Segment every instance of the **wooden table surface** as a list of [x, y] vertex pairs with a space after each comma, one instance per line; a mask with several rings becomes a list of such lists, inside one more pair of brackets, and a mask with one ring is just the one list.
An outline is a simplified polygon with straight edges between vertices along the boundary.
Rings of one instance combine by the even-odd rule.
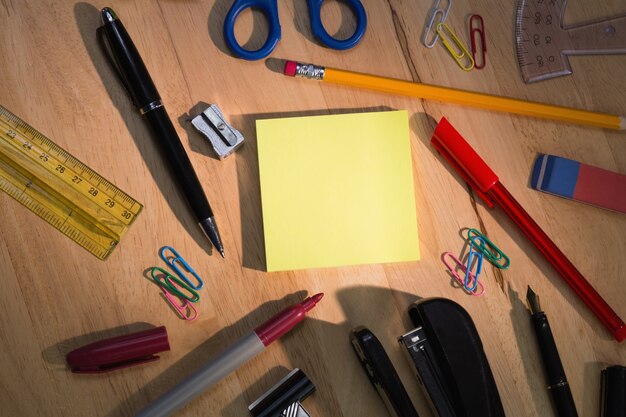
[[[412, 328], [406, 310], [416, 298], [447, 297], [462, 305], [471, 315], [479, 331], [507, 416], [554, 416], [525, 301], [528, 284], [539, 294], [550, 321], [580, 416], [599, 416], [600, 370], [610, 364], [626, 365], [626, 345], [617, 343], [586, 306], [500, 209], [488, 209], [428, 143], [438, 119], [445, 115], [498, 174], [503, 183], [621, 317], [626, 317], [626, 215], [533, 191], [529, 186], [530, 169], [538, 153], [556, 154], [626, 175], [626, 135], [622, 132], [565, 124], [288, 78], [272, 70], [265, 61], [247, 62], [230, 55], [222, 35], [222, 23], [232, 0], [174, 0], [90, 2], [0, 0], [0, 103], [145, 205], [144, 209], [108, 260], [97, 259], [4, 193], [0, 193], [0, 314], [0, 414], [4, 416], [131, 416], [269, 316], [310, 293], [325, 292], [325, 298], [299, 327], [188, 405], [178, 416], [246, 416], [248, 405], [293, 367], [304, 369], [318, 390], [305, 404], [313, 416], [386, 416], [385, 408], [366, 378], [348, 342], [349, 329], [366, 324], [383, 343], [422, 417], [433, 415], [395, 338]], [[419, 262], [266, 273], [255, 128], [255, 119], [387, 109], [408, 109], [421, 258]], [[368, 17], [367, 32], [358, 47], [342, 53], [321, 47], [311, 35], [305, 1], [278, 1], [283, 37], [271, 58], [297, 60], [380, 75], [616, 114], [626, 111], [625, 56], [572, 57], [573, 75], [526, 86], [520, 76], [513, 41], [514, 2], [481, 0], [454, 3], [447, 22], [467, 42], [467, 17], [476, 12], [484, 17], [488, 46], [486, 68], [466, 73], [457, 67], [442, 45], [427, 50], [420, 41], [430, 1], [364, 1]], [[198, 228], [147, 129], [98, 47], [96, 35], [101, 7], [111, 6], [125, 24], [153, 77], [214, 210], [226, 250], [225, 260], [215, 253]], [[102, 375], [71, 374], [64, 360], [69, 351], [90, 342], [160, 325], [166, 325], [171, 347], [157, 362]], [[163, 245], [173, 245], [206, 281], [195, 323], [178, 319], [144, 275], [148, 267], [164, 266], [157, 253]], [[467, 251], [460, 231], [477, 227], [509, 255], [512, 265], [504, 272], [486, 264], [480, 278], [487, 289], [483, 297], [471, 297], [453, 285], [440, 258], [445, 250], [458, 254]], [[202, 137], [185, 120], [204, 103], [218, 103], [227, 119], [245, 135], [245, 145], [226, 160], [218, 160]], [[626, 13], [623, 1], [570, 0], [564, 17], [567, 24]], [[260, 46], [268, 27], [257, 12], [246, 11], [235, 28], [239, 38], [250, 46]], [[346, 5], [331, 0], [322, 10], [329, 32], [347, 36], [355, 25]]]

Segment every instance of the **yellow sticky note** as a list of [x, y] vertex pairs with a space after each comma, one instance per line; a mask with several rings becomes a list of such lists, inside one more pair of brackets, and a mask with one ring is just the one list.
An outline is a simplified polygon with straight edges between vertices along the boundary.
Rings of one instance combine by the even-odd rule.
[[419, 260], [419, 251], [408, 118], [407, 111], [379, 112], [260, 120], [256, 121], [263, 219], [267, 270], [272, 271]]

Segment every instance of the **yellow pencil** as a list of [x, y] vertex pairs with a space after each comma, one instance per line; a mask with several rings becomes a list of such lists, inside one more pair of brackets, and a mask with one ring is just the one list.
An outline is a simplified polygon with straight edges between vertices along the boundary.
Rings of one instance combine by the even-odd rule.
[[320, 80], [326, 82], [396, 94], [481, 108], [491, 110], [555, 120], [574, 124], [587, 125], [616, 130], [626, 130], [626, 117], [535, 102], [450, 88], [418, 83], [313, 65], [287, 61], [284, 68], [284, 75]]

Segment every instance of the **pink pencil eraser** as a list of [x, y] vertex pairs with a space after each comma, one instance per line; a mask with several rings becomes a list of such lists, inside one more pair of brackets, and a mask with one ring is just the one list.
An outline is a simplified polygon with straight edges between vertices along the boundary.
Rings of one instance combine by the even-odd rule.
[[284, 68], [284, 73], [285, 75], [294, 77], [296, 73], [297, 62], [293, 61], [286, 61]]

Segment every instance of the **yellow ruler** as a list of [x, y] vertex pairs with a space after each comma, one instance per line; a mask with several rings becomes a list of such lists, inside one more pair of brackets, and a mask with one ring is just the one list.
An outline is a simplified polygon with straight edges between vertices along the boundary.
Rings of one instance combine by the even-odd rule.
[[74, 241], [100, 259], [104, 259], [110, 254], [143, 207], [140, 203], [132, 198], [12, 113], [0, 105], [0, 189], [5, 192]]

